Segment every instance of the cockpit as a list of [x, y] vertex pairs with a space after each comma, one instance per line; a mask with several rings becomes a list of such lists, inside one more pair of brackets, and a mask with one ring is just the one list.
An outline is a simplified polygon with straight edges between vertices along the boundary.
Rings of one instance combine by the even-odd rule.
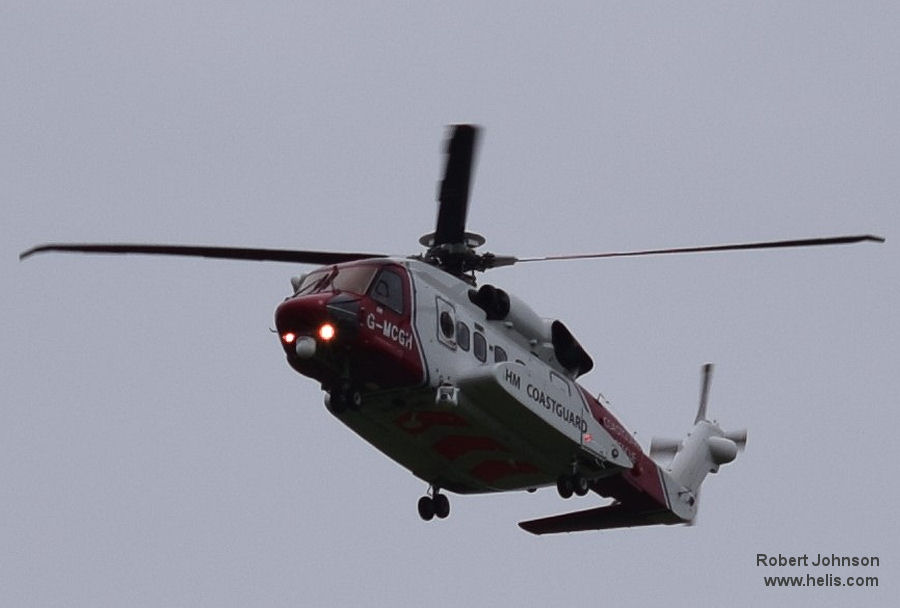
[[333, 291], [345, 291], [357, 294], [365, 294], [371, 282], [379, 267], [374, 265], [358, 265], [360, 266], [338, 267], [339, 266], [317, 270], [304, 275], [295, 288], [294, 296]]
[[367, 260], [318, 268], [303, 276], [292, 279], [293, 295], [280, 304], [275, 315], [276, 328], [290, 363], [298, 372], [317, 379], [330, 390], [339, 390], [349, 369], [359, 385], [389, 388], [422, 384], [424, 373], [412, 323], [412, 284], [404, 264], [391, 260], [371, 261]]
[[363, 264], [350, 266], [337, 266], [316, 270], [302, 277], [295, 284], [294, 297], [329, 292], [344, 292], [359, 295], [367, 295], [377, 302], [400, 314], [405, 313], [404, 278], [399, 269], [390, 265]]

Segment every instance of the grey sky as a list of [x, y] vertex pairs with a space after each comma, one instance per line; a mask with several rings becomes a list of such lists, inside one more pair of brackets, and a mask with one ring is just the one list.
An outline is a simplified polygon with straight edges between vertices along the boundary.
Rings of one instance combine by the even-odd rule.
[[[0, 157], [2, 261], [0, 483], [0, 604], [11, 606], [480, 605], [645, 604], [888, 606], [900, 581], [895, 477], [900, 386], [900, 256], [900, 7], [895, 3], [482, 3], [226, 3], [6, 2], [0, 10]], [[583, 384], [604, 394], [645, 447], [653, 435], [680, 436], [694, 419], [702, 363], [716, 362], [709, 413], [727, 427], [749, 427], [748, 451], [705, 484], [699, 525], [534, 538], [514, 526], [522, 519], [587, 507], [593, 499], [563, 502], [554, 491], [454, 499], [451, 519], [424, 525], [414, 508], [426, 485], [366, 445], [325, 411], [317, 385], [291, 371], [267, 328], [296, 268], [286, 265], [131, 257], [41, 256], [19, 264], [17, 252], [46, 241], [138, 241], [416, 253], [418, 236], [432, 230], [445, 124], [462, 120], [484, 125], [469, 222], [493, 251], [521, 256], [876, 232], [888, 243], [824, 249], [527, 265], [494, 271], [487, 279], [522, 297], [540, 313], [564, 320], [596, 360]], [[765, 589], [755, 553], [878, 555], [880, 589]]]

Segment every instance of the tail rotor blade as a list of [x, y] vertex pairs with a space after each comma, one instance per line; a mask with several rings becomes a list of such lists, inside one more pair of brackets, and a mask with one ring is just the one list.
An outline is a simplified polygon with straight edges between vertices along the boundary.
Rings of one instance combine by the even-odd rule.
[[651, 441], [650, 454], [651, 458], [662, 457], [662, 456], [669, 457], [674, 456], [682, 443], [680, 439], [657, 437], [653, 437]]
[[748, 432], [746, 428], [727, 432], [724, 434], [725, 438], [726, 438], [732, 441], [737, 445], [739, 449], [743, 449], [745, 447], [747, 440]]
[[713, 368], [713, 364], [707, 362], [702, 369], [702, 380], [701, 387], [700, 402], [696, 418], [695, 419], [694, 424], [707, 419], [707, 405], [710, 386]]

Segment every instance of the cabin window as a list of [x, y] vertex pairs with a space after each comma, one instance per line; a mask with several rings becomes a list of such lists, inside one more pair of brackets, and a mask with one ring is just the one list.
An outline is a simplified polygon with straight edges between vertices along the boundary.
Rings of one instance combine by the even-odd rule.
[[458, 321], [456, 327], [456, 340], [458, 347], [464, 351], [469, 351], [470, 347], [470, 331], [467, 325], [461, 321]]
[[437, 318], [435, 319], [436, 323], [436, 335], [440, 343], [446, 347], [455, 350], [456, 348], [456, 325], [455, 311], [452, 304], [440, 297], [436, 297]]
[[441, 311], [439, 319], [440, 330], [443, 336], [449, 340], [454, 339], [454, 325], [452, 315], [447, 311]]
[[375, 301], [386, 306], [400, 315], [404, 312], [403, 299], [403, 279], [398, 273], [391, 269], [385, 268], [377, 276], [369, 292], [370, 297]]
[[494, 362], [503, 362], [508, 360], [507, 354], [505, 350], [499, 346], [494, 346]]
[[480, 362], [485, 362], [487, 358], [487, 344], [484, 335], [479, 332], [475, 332], [473, 336], [473, 354]]

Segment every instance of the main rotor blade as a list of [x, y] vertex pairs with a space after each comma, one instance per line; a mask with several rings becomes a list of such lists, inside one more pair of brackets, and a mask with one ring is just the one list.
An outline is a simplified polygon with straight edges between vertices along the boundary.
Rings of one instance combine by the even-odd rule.
[[518, 258], [503, 256], [496, 256], [496, 261], [492, 266], [501, 266], [524, 262], [568, 260], [642, 256], [681, 253], [692, 253], [722, 251], [817, 246], [828, 245], [851, 244], [865, 241], [882, 242], [886, 241], [883, 237], [872, 235], [856, 235], [773, 241], [759, 242], [693, 247], [688, 247], [620, 252], [566, 255], [525, 258]]
[[20, 254], [20, 261], [39, 252], [70, 252], [112, 254], [141, 254], [183, 256], [256, 261], [269, 261], [325, 265], [371, 258], [382, 258], [387, 256], [383, 254], [311, 251], [275, 249], [181, 245], [131, 244], [96, 244], [52, 243], [34, 247]]
[[478, 128], [473, 125], [455, 125], [451, 136], [448, 141], [446, 150], [447, 160], [438, 195], [439, 206], [434, 239], [434, 245], [463, 243], [465, 239], [465, 228], [474, 156], [478, 132]]

